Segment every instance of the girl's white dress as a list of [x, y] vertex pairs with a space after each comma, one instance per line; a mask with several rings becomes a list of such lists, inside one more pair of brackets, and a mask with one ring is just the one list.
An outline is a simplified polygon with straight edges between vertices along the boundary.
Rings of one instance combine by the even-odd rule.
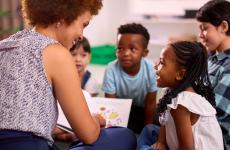
[[194, 144], [194, 149], [197, 150], [222, 150], [224, 149], [223, 144], [223, 139], [221, 129], [216, 118], [216, 111], [207, 100], [203, 97], [195, 93], [186, 91], [182, 91], [184, 92], [179, 93], [177, 97], [173, 99], [171, 104], [169, 104], [165, 116], [167, 118], [165, 123], [166, 133], [166, 138], [167, 144], [170, 150], [177, 150], [178, 148], [178, 141], [174, 121], [170, 113], [171, 108], [172, 109], [176, 109], [178, 105], [181, 105], [185, 107], [191, 112], [200, 115], [199, 119], [197, 121], [192, 127], [193, 136]]

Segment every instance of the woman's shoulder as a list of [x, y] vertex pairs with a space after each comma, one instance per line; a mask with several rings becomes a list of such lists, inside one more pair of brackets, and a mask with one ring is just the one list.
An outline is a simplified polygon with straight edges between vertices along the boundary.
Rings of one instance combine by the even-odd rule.
[[66, 58], [69, 59], [71, 58], [71, 56], [70, 52], [66, 48], [59, 44], [53, 44], [49, 45], [43, 49], [43, 53], [44, 57], [46, 57], [52, 61], [52, 60], [56, 62], [59, 61], [64, 61]]

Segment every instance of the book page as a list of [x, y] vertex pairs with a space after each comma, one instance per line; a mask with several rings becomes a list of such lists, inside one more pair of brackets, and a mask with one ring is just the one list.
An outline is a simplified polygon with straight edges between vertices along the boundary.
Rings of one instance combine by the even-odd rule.
[[132, 101], [131, 99], [126, 99], [110, 98], [98, 97], [94, 97], [90, 99], [87, 99], [87, 103], [91, 113], [99, 113], [106, 121], [106, 127], [117, 126], [127, 127]]
[[[132, 99], [124, 99], [112, 98], [96, 97], [92, 97], [88, 95], [88, 94], [84, 92], [85, 97], [90, 111], [92, 113], [97, 113], [104, 117], [106, 121], [106, 127], [117, 126], [127, 127], [128, 123], [129, 117], [132, 101]], [[71, 127], [66, 118], [59, 104], [58, 103], [58, 108], [59, 114], [57, 124], [59, 127], [64, 128], [66, 127], [66, 131], [71, 131]]]

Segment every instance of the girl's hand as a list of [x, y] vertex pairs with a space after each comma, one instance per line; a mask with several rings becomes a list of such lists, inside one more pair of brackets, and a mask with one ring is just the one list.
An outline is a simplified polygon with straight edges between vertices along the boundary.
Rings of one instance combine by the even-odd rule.
[[157, 150], [167, 150], [166, 145], [163, 144], [159, 142], [157, 142], [152, 145], [150, 146], [153, 148]]
[[106, 120], [99, 114], [92, 114], [93, 117], [95, 121], [99, 124], [101, 128], [104, 128], [106, 125]]

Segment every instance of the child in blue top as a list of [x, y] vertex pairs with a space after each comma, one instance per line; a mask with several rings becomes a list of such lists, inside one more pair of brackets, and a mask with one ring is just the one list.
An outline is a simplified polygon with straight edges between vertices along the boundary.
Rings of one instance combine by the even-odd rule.
[[152, 123], [154, 118], [156, 105], [156, 93], [157, 89], [156, 84], [155, 73], [151, 64], [147, 60], [143, 58], [149, 53], [147, 48], [150, 36], [146, 28], [140, 24], [133, 23], [129, 24], [122, 25], [118, 28], [117, 45], [117, 49], [116, 54], [118, 59], [108, 64], [105, 72], [102, 89], [105, 93], [105, 96], [111, 98], [129, 98], [133, 99], [133, 101], [128, 127], [132, 129], [134, 132], [139, 133], [145, 124]]
[[196, 17], [199, 23], [200, 32], [199, 36], [203, 44], [207, 49], [210, 53], [210, 56], [208, 60], [208, 71], [213, 88], [214, 87], [216, 106], [217, 113], [217, 117], [221, 127], [223, 134], [224, 139], [225, 149], [230, 149], [230, 90], [230, 23], [230, 2], [223, 0], [218, 1], [209, 1], [203, 6], [199, 9]]

